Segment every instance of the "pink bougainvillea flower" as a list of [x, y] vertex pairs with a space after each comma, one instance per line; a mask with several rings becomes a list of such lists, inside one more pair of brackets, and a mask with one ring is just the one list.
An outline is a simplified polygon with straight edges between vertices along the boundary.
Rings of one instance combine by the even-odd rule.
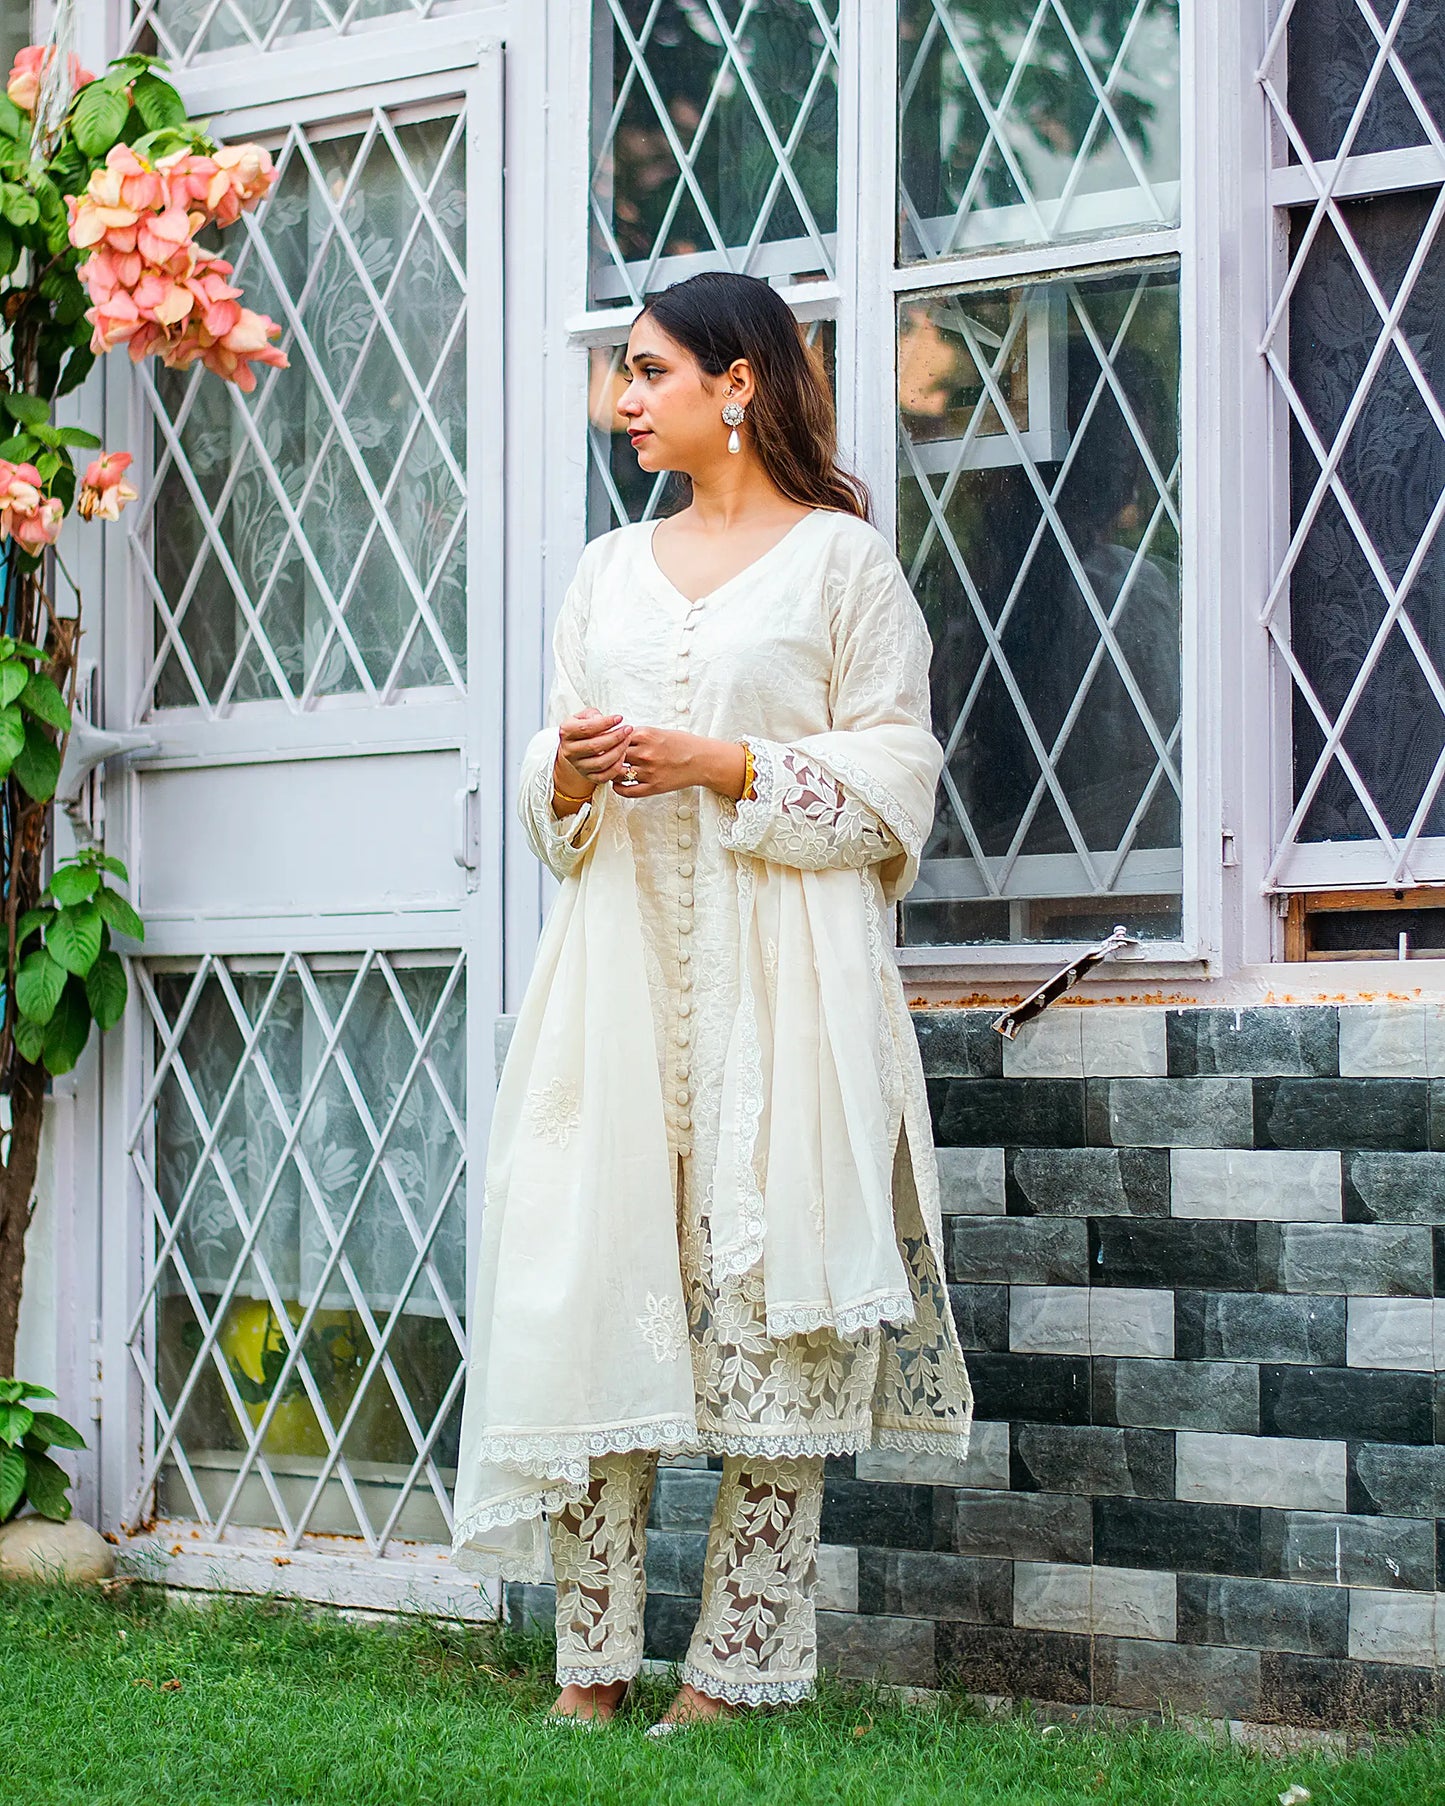
[[192, 234], [190, 221], [183, 207], [172, 207], [160, 212], [147, 212], [141, 215], [137, 231], [136, 248], [144, 260], [157, 265], [168, 265], [175, 256], [190, 245]]
[[54, 542], [59, 532], [64, 513], [63, 505], [58, 499], [45, 497], [42, 492], [42, 480], [36, 466], [27, 463], [16, 465], [0, 462], [0, 538], [10, 537], [27, 552], [38, 552]]
[[253, 363], [282, 369], [289, 367], [289, 359], [269, 341], [280, 336], [280, 324], [249, 309], [240, 308], [233, 325], [219, 337], [207, 332], [203, 323], [192, 318], [178, 340], [163, 352], [163, 361], [170, 367], [185, 369], [198, 360], [209, 370], [248, 394], [257, 386]]
[[[17, 53], [7, 81], [7, 97], [23, 111], [29, 113], [35, 110], [46, 69], [54, 53], [53, 47], [31, 45]], [[77, 89], [95, 80], [95, 75], [82, 67], [78, 58], [72, 53], [69, 58], [69, 72], [72, 89]]]
[[212, 160], [215, 172], [204, 197], [208, 211], [218, 224], [224, 227], [235, 223], [242, 211], [249, 209], [262, 199], [278, 178], [279, 173], [273, 166], [269, 153], [261, 145], [247, 144], [219, 147]]
[[83, 519], [117, 520], [124, 506], [137, 498], [138, 492], [123, 479], [133, 460], [130, 453], [109, 453], [92, 462], [87, 468], [77, 502], [77, 509]]

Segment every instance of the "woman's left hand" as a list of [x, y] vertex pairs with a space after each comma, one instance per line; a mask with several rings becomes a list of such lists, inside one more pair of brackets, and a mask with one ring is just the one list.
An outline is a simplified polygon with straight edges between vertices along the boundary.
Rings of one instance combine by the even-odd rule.
[[650, 727], [633, 727], [622, 775], [613, 780], [613, 787], [623, 798], [634, 799], [663, 795], [685, 788], [704, 787], [738, 800], [745, 781], [745, 754], [741, 743], [713, 739], [681, 731]]

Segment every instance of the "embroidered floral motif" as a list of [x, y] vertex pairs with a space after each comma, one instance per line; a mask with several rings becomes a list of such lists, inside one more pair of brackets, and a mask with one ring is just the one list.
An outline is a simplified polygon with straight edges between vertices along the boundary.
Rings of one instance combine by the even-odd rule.
[[646, 1312], [637, 1320], [644, 1337], [658, 1363], [675, 1361], [688, 1347], [687, 1327], [681, 1305], [674, 1298], [660, 1298], [649, 1292], [646, 1302]]
[[527, 1120], [541, 1138], [560, 1147], [566, 1147], [580, 1122], [580, 1101], [576, 1087], [560, 1079], [554, 1079], [543, 1089], [530, 1095], [526, 1108]]

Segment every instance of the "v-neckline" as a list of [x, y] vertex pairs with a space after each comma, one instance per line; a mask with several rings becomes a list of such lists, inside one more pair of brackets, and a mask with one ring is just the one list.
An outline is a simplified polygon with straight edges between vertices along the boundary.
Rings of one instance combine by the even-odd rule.
[[712, 589], [696, 597], [688, 597], [665, 573], [656, 557], [654, 546], [655, 533], [662, 520], [656, 519], [651, 523], [646, 542], [647, 557], [654, 573], [661, 583], [677, 598], [690, 607], [712, 600], [744, 577], [754, 572], [785, 545], [790, 542], [804, 525], [827, 510], [815, 508], [800, 517], [776, 540], [753, 560]]

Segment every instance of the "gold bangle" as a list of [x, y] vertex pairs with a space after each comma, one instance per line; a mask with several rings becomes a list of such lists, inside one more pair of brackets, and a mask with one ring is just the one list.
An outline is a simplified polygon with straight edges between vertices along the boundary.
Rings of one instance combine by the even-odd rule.
[[744, 783], [740, 800], [755, 800], [755, 764], [753, 752], [750, 743], [743, 741], [742, 745], [745, 757]]

